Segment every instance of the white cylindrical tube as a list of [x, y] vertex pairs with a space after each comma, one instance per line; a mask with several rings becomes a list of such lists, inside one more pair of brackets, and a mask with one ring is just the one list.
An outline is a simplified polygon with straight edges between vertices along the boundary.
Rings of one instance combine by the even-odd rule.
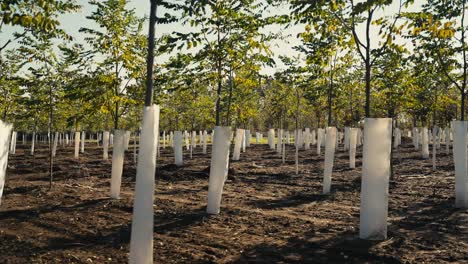
[[445, 136], [446, 152], [449, 153], [450, 151], [450, 142], [451, 144], [450, 135], [450, 129], [451, 128], [447, 127], [445, 129]]
[[241, 151], [242, 143], [244, 135], [244, 129], [236, 129], [235, 139], [235, 143], [234, 148], [233, 155], [232, 159], [237, 161], [238, 160], [240, 159], [240, 155]]
[[345, 151], [348, 150], [349, 150], [350, 144], [350, 127], [345, 127], [344, 134], [344, 146], [343, 146]]
[[323, 191], [323, 194], [328, 194], [330, 193], [331, 185], [331, 180], [333, 168], [334, 158], [336, 143], [336, 128], [334, 127], [327, 127], [326, 136], [325, 156], [324, 165]]
[[80, 140], [81, 148], [81, 153], [84, 153], [85, 143], [86, 136], [86, 132], [84, 131], [82, 131], [81, 136], [81, 142]]
[[114, 130], [114, 141], [112, 159], [112, 165], [111, 184], [110, 197], [114, 199], [118, 199], [120, 195], [121, 181], [122, 176], [124, 159], [125, 147], [126, 136], [127, 134], [125, 130]]
[[175, 163], [178, 167], [179, 166], [183, 165], [183, 152], [182, 147], [183, 149], [183, 143], [182, 132], [180, 131], [175, 131], [174, 134], [174, 149]]
[[245, 145], [246, 147], [250, 147], [250, 145], [251, 135], [250, 130], [245, 130]]
[[[137, 136], [137, 132], [134, 133], [133, 142], [133, 151], [134, 163], [137, 163], [137, 141], [136, 143]], [[159, 141], [159, 136], [158, 139]]]
[[323, 140], [322, 130], [320, 127], [317, 131], [317, 143], [316, 145], [317, 155], [320, 155], [321, 154], [322, 138]]
[[317, 142], [316, 137], [316, 133], [315, 129], [312, 129], [311, 134], [311, 140], [310, 140], [312, 145], [315, 145]]
[[206, 130], [204, 130], [203, 133], [203, 154], [207, 154], [207, 145], [208, 135]]
[[304, 137], [304, 145], [305, 143], [304, 148], [306, 150], [310, 150], [310, 128], [305, 128]]
[[432, 142], [432, 150], [433, 148], [432, 158], [433, 170], [436, 170], [436, 152], [438, 140], [437, 135], [438, 129], [435, 125], [433, 128], [432, 135], [433, 133]]
[[244, 129], [243, 137], [242, 138], [241, 145], [242, 147], [241, 148], [243, 154], [246, 150], [246, 139], [247, 141], [246, 136], [246, 130]]
[[17, 132], [15, 131], [14, 130], [11, 134], [10, 148], [10, 152], [11, 154], [15, 154], [16, 152], [16, 148], [17, 136]]
[[108, 154], [109, 140], [110, 132], [108, 131], [104, 131], [103, 134], [103, 160], [107, 160], [108, 158]]
[[259, 144], [260, 140], [260, 137], [259, 132], [256, 132], [255, 137], [256, 140], [256, 144]]
[[283, 136], [283, 131], [282, 129], [278, 129], [278, 138], [276, 146], [276, 150], [278, 155], [281, 155], [282, 154]]
[[80, 142], [80, 134], [82, 133], [78, 132], [75, 132], [75, 147], [74, 158], [79, 158]]
[[390, 160], [392, 129], [392, 118], [366, 118], [364, 125], [363, 169], [362, 170], [361, 196], [360, 213], [360, 233], [359, 235], [361, 239], [376, 240], [386, 239], [387, 235], [388, 196], [390, 169]]
[[56, 153], [58, 141], [59, 133], [57, 132], [55, 132], [55, 134], [53, 142], [52, 153], [52, 157], [56, 157]]
[[222, 127], [218, 126], [214, 128], [216, 132], [213, 138], [210, 170], [209, 183], [208, 193], [207, 214], [219, 214], [224, 183], [227, 178], [228, 174], [229, 162], [230, 136], [230, 127]]
[[69, 143], [69, 135], [67, 132], [65, 135], [65, 143], [68, 147]]
[[467, 150], [467, 134], [468, 121], [452, 121], [453, 137], [453, 153], [455, 169], [455, 206], [458, 208], [468, 208], [468, 185]]
[[153, 243], [154, 211], [153, 207], [154, 203], [154, 180], [156, 164], [156, 146], [158, 145], [159, 133], [159, 106], [154, 105], [150, 107], [145, 107], [143, 115], [143, 122], [141, 136], [141, 141], [138, 158], [135, 187], [135, 193], [131, 231], [130, 252], [129, 263], [133, 264], [146, 263], [153, 263]]
[[269, 129], [268, 134], [268, 143], [270, 147], [270, 149], [274, 150], [275, 148], [275, 136], [274, 129]]
[[418, 129], [419, 128], [415, 127], [413, 129], [413, 144], [415, 148], [415, 150], [418, 150], [419, 148], [419, 136]]
[[427, 159], [429, 158], [429, 144], [428, 129], [425, 127], [423, 127], [422, 130], [422, 158]]
[[129, 131], [125, 131], [124, 140], [124, 150], [127, 151], [128, 151], [129, 147], [130, 140], [131, 136], [131, 132]]
[[4, 122], [0, 120], [0, 203], [1, 205], [1, 200], [5, 183], [7, 166], [8, 162], [9, 144], [12, 128], [12, 125]]
[[350, 128], [349, 135], [349, 152], [350, 168], [355, 168], [355, 161], [356, 151], [357, 139], [358, 129], [356, 128]]
[[35, 146], [36, 136], [36, 132], [33, 132], [32, 136], [31, 149], [31, 155], [34, 155]]

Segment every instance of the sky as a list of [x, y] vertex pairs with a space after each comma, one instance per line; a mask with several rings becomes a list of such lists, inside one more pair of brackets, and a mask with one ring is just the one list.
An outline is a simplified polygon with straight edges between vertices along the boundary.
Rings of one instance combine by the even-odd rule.
[[[84, 43], [84, 35], [77, 31], [82, 27], [97, 28], [96, 24], [92, 21], [85, 18], [93, 11], [93, 6], [89, 5], [87, 0], [77, 0], [82, 7], [81, 11], [71, 14], [67, 14], [60, 17], [61, 26], [68, 34], [72, 35], [77, 42]], [[295, 36], [304, 29], [304, 25], [296, 25], [284, 31], [284, 33], [290, 36], [286, 40], [274, 42], [271, 48], [276, 57], [283, 55], [297, 55], [297, 52], [291, 48], [301, 42]], [[129, 8], [134, 8], [137, 15], [141, 17], [145, 16], [149, 16], [150, 0], [129, 0]], [[184, 31], [187, 27], [176, 22], [171, 24], [157, 25], [156, 32], [157, 36], [174, 31]], [[398, 10], [399, 2], [394, 0], [393, 4], [377, 13], [375, 17], [390, 16], [396, 14]], [[378, 29], [374, 27], [371, 31], [372, 46], [377, 45], [379, 40], [378, 33]], [[262, 73], [267, 74], [271, 74], [285, 66], [280, 63], [274, 68], [263, 68]], [[276, 14], [284, 14], [288, 12], [287, 6], [283, 6], [271, 11]], [[6, 27], [1, 35], [4, 36], [13, 33], [18, 28], [10, 27]], [[419, 9], [422, 0], [416, 1], [415, 6], [411, 7], [410, 11], [415, 11]], [[276, 31], [281, 30], [280, 26], [271, 26], [268, 30]], [[358, 28], [358, 35], [364, 35], [364, 28]], [[158, 60], [165, 60], [168, 56], [163, 57]], [[147, 33], [147, 25], [143, 30]], [[13, 44], [11, 48], [18, 44]]]

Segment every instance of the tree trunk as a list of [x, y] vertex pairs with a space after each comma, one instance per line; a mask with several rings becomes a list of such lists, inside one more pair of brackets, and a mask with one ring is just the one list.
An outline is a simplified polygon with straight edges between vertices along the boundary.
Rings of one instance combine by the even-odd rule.
[[149, 28], [148, 41], [147, 67], [146, 89], [145, 96], [145, 106], [151, 106], [153, 102], [153, 68], [154, 60], [155, 38], [155, 30], [156, 18], [157, 4], [157, 0], [151, 0]]

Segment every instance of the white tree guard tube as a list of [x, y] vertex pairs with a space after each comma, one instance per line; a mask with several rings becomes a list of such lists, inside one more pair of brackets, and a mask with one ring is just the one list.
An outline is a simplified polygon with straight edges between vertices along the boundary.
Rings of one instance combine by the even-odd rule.
[[256, 144], [259, 144], [260, 142], [260, 137], [259, 132], [256, 132], [255, 137], [256, 140]]
[[437, 136], [438, 129], [435, 125], [433, 128], [432, 134], [433, 132], [432, 143], [432, 160], [433, 170], [436, 170], [436, 152], [438, 139]]
[[0, 206], [1, 204], [1, 200], [5, 183], [8, 160], [9, 147], [10, 135], [12, 129], [12, 125], [4, 122], [0, 120]]
[[81, 148], [81, 153], [84, 153], [85, 143], [86, 136], [86, 132], [84, 131], [82, 131], [81, 136], [81, 142], [80, 140]]
[[345, 127], [344, 136], [344, 151], [349, 150], [350, 144], [350, 127]]
[[33, 132], [31, 146], [31, 155], [34, 155], [35, 145], [36, 132]]
[[15, 154], [16, 152], [16, 148], [17, 136], [17, 132], [15, 131], [13, 131], [11, 136], [10, 147], [10, 152], [11, 154]]
[[355, 164], [356, 148], [357, 142], [358, 128], [350, 128], [349, 135], [349, 143], [350, 145], [349, 150], [349, 154], [350, 168], [355, 168]]
[[323, 139], [322, 132], [323, 132], [322, 129], [319, 128], [317, 132], [317, 141], [316, 145], [317, 155], [320, 155], [321, 153], [322, 137]]
[[423, 127], [422, 130], [422, 158], [427, 159], [429, 158], [429, 144], [428, 129], [425, 127]]
[[207, 145], [208, 135], [206, 130], [204, 130], [203, 133], [203, 154], [207, 154]]
[[131, 136], [131, 132], [129, 131], [125, 131], [124, 138], [124, 150], [127, 151], [128, 151], [129, 147], [130, 140]]
[[65, 135], [65, 144], [68, 145], [69, 145], [69, 135], [67, 132]]
[[114, 139], [114, 135], [112, 134], [110, 134], [110, 135], [109, 143], [112, 147]]
[[220, 210], [221, 201], [222, 197], [223, 187], [228, 175], [229, 161], [230, 137], [230, 127], [222, 127], [218, 126], [214, 128], [216, 132], [213, 138], [212, 149], [211, 161], [208, 192], [207, 213], [210, 214], [219, 214]]
[[242, 129], [236, 129], [235, 139], [235, 143], [234, 148], [233, 155], [232, 159], [237, 161], [238, 160], [240, 159], [241, 148], [242, 146], [242, 142], [244, 135], [244, 130]]
[[109, 142], [110, 132], [108, 131], [104, 131], [103, 134], [103, 160], [108, 160], [108, 154]]
[[183, 143], [182, 132], [180, 131], [175, 131], [174, 136], [174, 151], [175, 163], [178, 167], [179, 166], [183, 165], [183, 152], [182, 147], [183, 149]]
[[110, 197], [114, 199], [118, 199], [120, 195], [121, 181], [122, 174], [123, 170], [124, 157], [125, 149], [125, 144], [127, 131], [123, 130], [114, 130], [114, 142], [112, 160], [111, 188], [110, 193]]
[[392, 129], [392, 118], [366, 118], [364, 125], [363, 169], [362, 172], [361, 197], [360, 212], [360, 235], [360, 239], [377, 240], [387, 239], [388, 192], [390, 171], [390, 160]]
[[192, 131], [191, 140], [192, 147], [194, 150], [197, 146], [197, 142], [196, 131]]
[[74, 139], [75, 147], [74, 158], [79, 158], [80, 141], [80, 134], [82, 133], [78, 132], [75, 132], [75, 141]]
[[153, 263], [153, 241], [154, 211], [153, 207], [154, 201], [154, 197], [156, 158], [156, 149], [158, 144], [159, 134], [159, 106], [154, 105], [150, 107], [145, 107], [143, 115], [143, 122], [141, 136], [141, 142], [138, 157], [137, 172], [136, 176], [134, 206], [132, 221], [130, 248], [130, 254], [129, 263], [133, 264], [146, 263]]
[[413, 145], [415, 148], [415, 150], [418, 150], [419, 148], [419, 137], [418, 128], [414, 127], [413, 130]]
[[452, 121], [453, 137], [453, 151], [455, 170], [455, 206], [458, 208], [468, 208], [468, 179], [467, 156], [467, 144], [468, 142], [466, 132], [467, 134], [468, 121]]
[[26, 137], [25, 133], [22, 133], [22, 144], [25, 145], [26, 143]]
[[312, 129], [310, 137], [311, 137], [310, 142], [312, 145], [315, 145], [317, 141], [316, 138], [316, 133], [315, 129]]
[[250, 130], [245, 130], [245, 143], [246, 147], [250, 147], [251, 134]]
[[305, 143], [304, 148], [306, 150], [310, 150], [310, 143], [311, 139], [310, 134], [310, 128], [305, 128], [304, 137], [304, 145]]
[[242, 152], [243, 154], [246, 150], [246, 130], [244, 130], [244, 132], [241, 144], [242, 146]]
[[275, 149], [274, 136], [274, 131], [273, 129], [269, 129], [268, 132], [268, 144], [270, 148], [271, 149]]
[[278, 137], [276, 146], [276, 150], [278, 155], [282, 155], [283, 138], [283, 131], [282, 129], [278, 129]]
[[190, 150], [190, 144], [189, 135], [187, 131], [184, 131], [184, 136], [185, 140], [186, 150]]
[[326, 136], [325, 158], [324, 165], [323, 191], [323, 194], [328, 194], [330, 193], [331, 185], [331, 179], [332, 175], [334, 158], [336, 143], [336, 135], [337, 131], [335, 127], [327, 127]]
[[59, 133], [57, 132], [55, 132], [55, 134], [53, 142], [52, 153], [52, 157], [56, 157], [56, 153], [58, 141]]
[[447, 127], [445, 129], [445, 136], [446, 152], [449, 153], [450, 151], [450, 142], [451, 144], [450, 136], [450, 129], [451, 128]]

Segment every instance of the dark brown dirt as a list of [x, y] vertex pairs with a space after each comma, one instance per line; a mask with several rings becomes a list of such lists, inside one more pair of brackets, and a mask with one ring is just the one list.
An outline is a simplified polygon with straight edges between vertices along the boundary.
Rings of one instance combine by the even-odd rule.
[[[354, 171], [348, 168], [348, 155], [340, 147], [336, 157], [332, 183], [332, 195], [322, 195], [323, 156], [317, 156], [314, 149], [300, 152], [300, 174], [294, 175], [294, 149], [289, 145], [286, 164], [281, 164], [281, 159], [265, 145], [253, 146], [241, 155], [241, 161], [231, 163], [231, 170], [224, 190], [221, 215], [212, 216], [205, 214], [208, 180], [209, 155], [201, 155], [201, 148], [196, 149], [192, 161], [185, 155], [186, 166], [178, 167], [172, 165], [173, 159], [170, 148], [163, 149], [157, 168], [154, 232], [154, 259], [158, 263], [468, 263], [468, 210], [454, 209], [454, 169], [451, 155], [446, 155], [444, 145], [437, 159], [439, 169], [432, 171], [431, 160], [425, 160], [409, 145], [401, 146], [395, 156], [395, 176], [390, 185], [388, 239], [384, 241], [366, 241], [358, 239], [361, 162], [360, 151]], [[79, 160], [73, 159], [72, 147], [58, 149], [53, 188], [48, 188], [48, 166], [46, 145], [40, 145], [35, 157], [29, 156], [29, 146], [18, 145], [17, 154], [10, 157], [7, 182], [0, 210], [0, 263], [126, 263], [128, 258], [135, 168], [132, 150], [126, 155], [121, 200], [110, 200], [108, 196], [111, 161], [101, 161], [101, 149], [89, 146]]]

